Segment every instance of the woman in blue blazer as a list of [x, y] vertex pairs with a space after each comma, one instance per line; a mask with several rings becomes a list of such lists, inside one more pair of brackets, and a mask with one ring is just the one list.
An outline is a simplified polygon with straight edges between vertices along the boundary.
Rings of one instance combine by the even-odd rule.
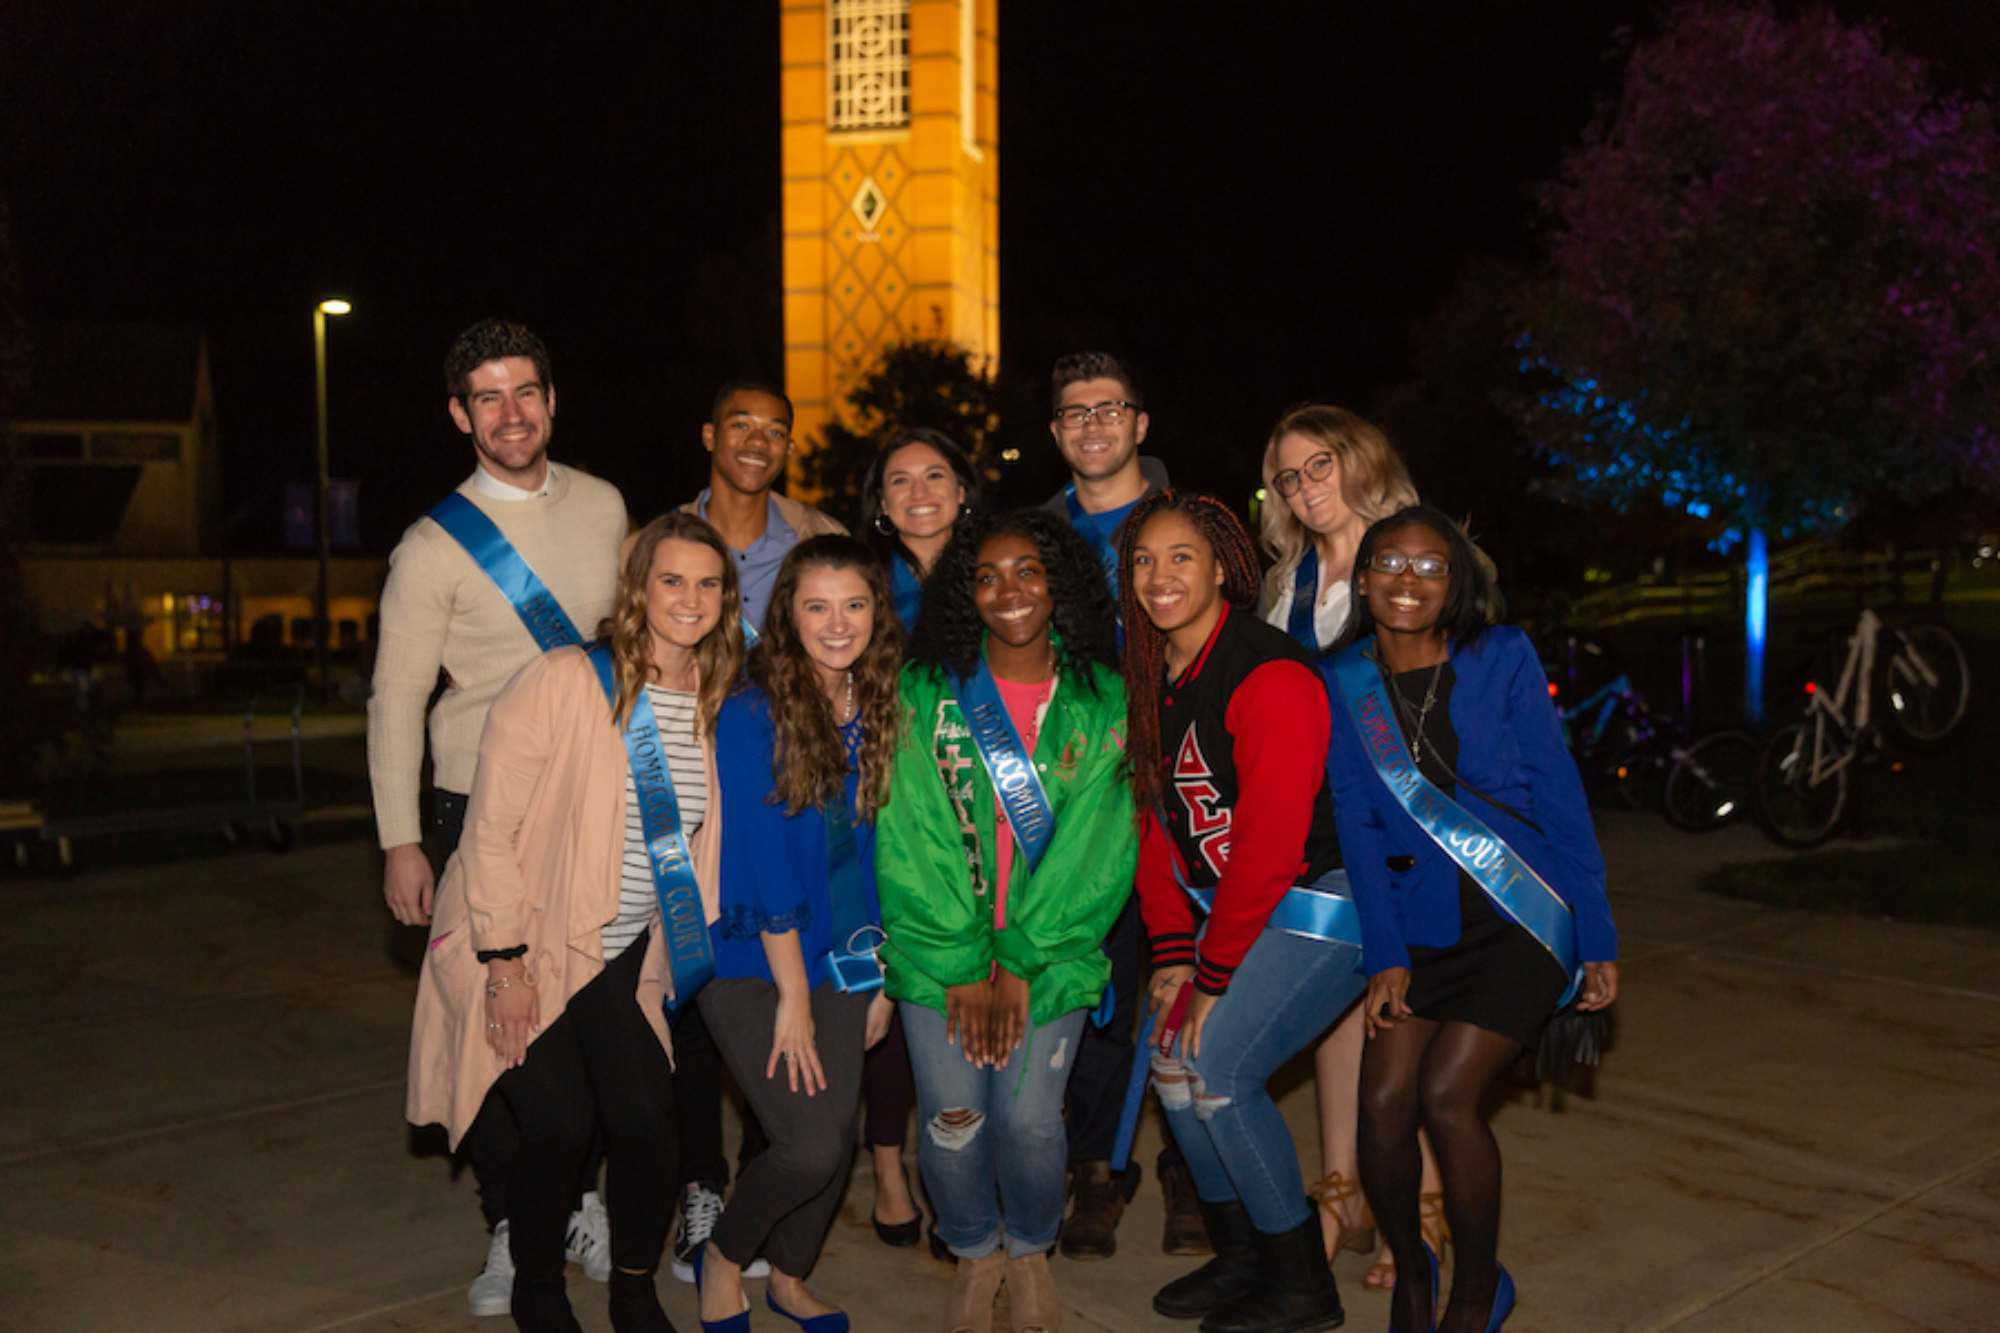
[[1565, 749], [1538, 658], [1521, 630], [1487, 624], [1498, 594], [1460, 526], [1434, 507], [1416, 504], [1370, 526], [1356, 554], [1352, 620], [1325, 667], [1335, 715], [1328, 761], [1343, 855], [1362, 925], [1368, 1042], [1361, 1070], [1360, 1173], [1366, 1195], [1398, 1261], [1391, 1329], [1432, 1330], [1437, 1294], [1418, 1276], [1436, 1270], [1420, 1235], [1418, 1125], [1428, 1130], [1443, 1171], [1447, 1214], [1456, 1251], [1453, 1288], [1440, 1333], [1498, 1330], [1513, 1305], [1513, 1282], [1496, 1261], [1501, 1159], [1479, 1107], [1492, 1081], [1534, 1041], [1570, 982], [1561, 965], [1413, 820], [1382, 778], [1337, 678], [1343, 666], [1380, 682], [1416, 770], [1502, 838], [1568, 905], [1585, 974], [1578, 1007], [1591, 1011], [1610, 1005], [1618, 992], [1617, 941], [1604, 891], [1604, 867], [1575, 765]]

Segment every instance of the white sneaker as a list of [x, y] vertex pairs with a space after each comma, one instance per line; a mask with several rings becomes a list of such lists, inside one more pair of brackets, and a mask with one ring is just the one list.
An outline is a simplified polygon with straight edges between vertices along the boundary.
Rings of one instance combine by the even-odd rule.
[[511, 1296], [515, 1270], [509, 1247], [509, 1223], [503, 1220], [494, 1229], [484, 1267], [468, 1288], [469, 1312], [476, 1317], [509, 1315], [511, 1311]]
[[598, 1194], [594, 1190], [583, 1193], [580, 1209], [571, 1214], [566, 1232], [566, 1259], [579, 1265], [590, 1280], [601, 1283], [608, 1282], [612, 1266], [609, 1250], [609, 1229], [608, 1214]]
[[[680, 1203], [678, 1233], [672, 1249], [671, 1271], [677, 1280], [694, 1283], [693, 1257], [709, 1240], [722, 1211], [723, 1203], [720, 1195], [703, 1183], [694, 1181], [685, 1187]], [[760, 1256], [742, 1269], [745, 1278], [767, 1278], [770, 1271], [768, 1260]]]

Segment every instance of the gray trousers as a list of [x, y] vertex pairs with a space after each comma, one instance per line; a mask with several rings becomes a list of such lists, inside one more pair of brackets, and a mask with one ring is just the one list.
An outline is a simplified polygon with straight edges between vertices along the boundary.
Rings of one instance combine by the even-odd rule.
[[776, 1270], [797, 1278], [809, 1275], [842, 1198], [854, 1155], [869, 993], [842, 994], [823, 982], [810, 995], [815, 1042], [828, 1087], [814, 1096], [791, 1091], [784, 1067], [766, 1079], [779, 993], [774, 984], [754, 977], [711, 980], [696, 999], [719, 1051], [770, 1140], [770, 1147], [741, 1168], [737, 1184], [712, 1237], [721, 1254], [742, 1266], [762, 1252]]

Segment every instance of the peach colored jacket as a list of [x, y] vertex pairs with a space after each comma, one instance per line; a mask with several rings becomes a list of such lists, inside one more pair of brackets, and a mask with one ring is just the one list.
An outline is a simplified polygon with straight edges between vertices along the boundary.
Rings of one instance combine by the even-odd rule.
[[[522, 669], [495, 700], [484, 727], [462, 841], [440, 883], [413, 1017], [406, 1113], [413, 1124], [443, 1123], [454, 1150], [504, 1068], [486, 1039], [484, 985], [487, 969], [475, 952], [528, 943], [527, 967], [538, 991], [540, 1032], [556, 1021], [572, 996], [603, 969], [600, 929], [616, 917], [625, 829], [626, 751], [592, 664], [578, 647], [543, 654]], [[709, 796], [704, 823], [690, 844], [707, 922], [718, 919], [719, 796], [711, 742], [708, 748]], [[671, 1058], [671, 1040], [662, 1008], [672, 981], [656, 914], [635, 998]]]

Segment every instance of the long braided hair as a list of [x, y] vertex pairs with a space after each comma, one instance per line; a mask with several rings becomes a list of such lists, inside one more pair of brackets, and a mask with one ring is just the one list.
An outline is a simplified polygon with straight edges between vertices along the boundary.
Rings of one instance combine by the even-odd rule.
[[1122, 526], [1119, 545], [1120, 598], [1125, 630], [1123, 663], [1127, 694], [1127, 763], [1135, 798], [1135, 820], [1142, 824], [1164, 795], [1169, 757], [1163, 752], [1160, 724], [1166, 634], [1156, 627], [1134, 590], [1133, 553], [1146, 522], [1162, 512], [1180, 512], [1210, 546], [1223, 571], [1222, 595], [1233, 611], [1254, 615], [1259, 589], [1259, 569], [1254, 543], [1238, 518], [1223, 501], [1212, 495], [1167, 489], [1141, 501]]

